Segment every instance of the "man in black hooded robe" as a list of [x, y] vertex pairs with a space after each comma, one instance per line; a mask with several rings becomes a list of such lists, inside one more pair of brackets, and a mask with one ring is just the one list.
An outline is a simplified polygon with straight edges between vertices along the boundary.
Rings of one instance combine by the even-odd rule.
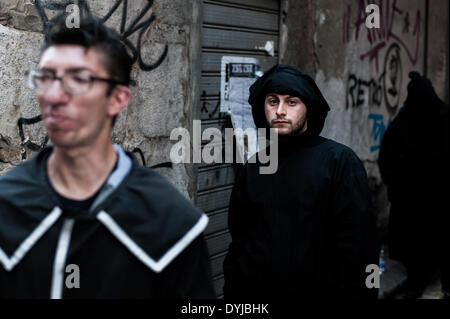
[[329, 107], [314, 81], [307, 75], [294, 67], [276, 64], [251, 86], [249, 99], [255, 123], [258, 128], [277, 128], [279, 141], [278, 168], [274, 174], [260, 174], [260, 163], [249, 161], [239, 173], [231, 196], [228, 222], [232, 240], [224, 264], [224, 298], [250, 298], [271, 300], [279, 298], [317, 297], [326, 298], [377, 298], [378, 288], [366, 282], [371, 273], [365, 270], [378, 264], [378, 247], [376, 237], [376, 226], [366, 172], [361, 161], [350, 148], [320, 136]]
[[411, 72], [407, 98], [403, 106], [384, 134], [381, 145], [378, 162], [382, 178], [387, 187], [388, 197], [391, 203], [390, 211], [388, 239], [390, 257], [403, 263], [407, 269], [408, 279], [405, 291], [405, 298], [418, 298], [430, 282], [433, 272], [440, 267], [442, 271], [442, 288], [448, 299], [450, 289], [449, 280], [449, 243], [448, 239], [449, 223], [449, 202], [447, 198], [449, 193], [449, 159], [448, 136], [449, 106], [439, 99], [428, 79], [415, 72]]

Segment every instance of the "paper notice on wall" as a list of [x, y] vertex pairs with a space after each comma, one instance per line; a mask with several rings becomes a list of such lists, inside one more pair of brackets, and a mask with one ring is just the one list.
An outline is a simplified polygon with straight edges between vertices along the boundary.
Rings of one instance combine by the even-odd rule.
[[258, 147], [256, 131], [256, 127], [254, 123], [250, 105], [248, 104], [249, 88], [262, 73], [257, 59], [245, 57], [222, 56], [221, 81], [221, 98], [220, 111], [230, 114], [235, 134], [236, 141], [239, 148], [242, 161], [244, 162], [258, 151]]

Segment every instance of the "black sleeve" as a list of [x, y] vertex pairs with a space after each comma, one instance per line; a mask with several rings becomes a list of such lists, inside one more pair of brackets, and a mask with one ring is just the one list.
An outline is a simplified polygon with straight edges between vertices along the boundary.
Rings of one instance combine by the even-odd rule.
[[378, 266], [379, 256], [379, 249], [376, 231], [376, 220], [374, 215], [370, 191], [366, 172], [362, 163], [356, 155], [351, 151], [340, 158], [339, 171], [335, 178], [333, 205], [333, 224], [335, 245], [334, 250], [336, 285], [338, 296], [345, 298], [377, 298], [379, 289], [366, 287], [366, 278], [371, 274], [366, 272], [366, 267], [372, 263]]
[[157, 285], [157, 298], [166, 299], [217, 299], [214, 290], [207, 246], [203, 235], [200, 235], [158, 276]]

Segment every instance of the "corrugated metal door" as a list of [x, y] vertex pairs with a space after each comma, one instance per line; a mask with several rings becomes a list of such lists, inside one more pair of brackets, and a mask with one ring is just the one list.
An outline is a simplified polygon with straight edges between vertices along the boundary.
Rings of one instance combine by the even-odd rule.
[[[201, 93], [200, 114], [202, 122], [202, 131], [209, 127], [215, 127], [222, 130], [226, 127], [231, 127], [229, 118], [219, 112], [220, 96], [220, 73], [222, 56], [231, 56], [254, 57], [258, 59], [264, 72], [278, 61], [279, 19], [279, 1], [275, 0], [203, 0], [203, 7]], [[208, 165], [203, 163], [199, 165], [197, 205], [207, 213], [210, 218], [210, 223], [206, 231], [207, 240], [214, 279], [217, 296], [222, 297], [223, 283], [223, 272], [222, 265], [231, 239], [227, 227], [227, 216], [229, 200], [234, 182], [234, 171], [231, 164], [222, 164]], [[264, 47], [267, 41], [273, 41], [275, 46], [275, 55], [271, 56], [259, 48]]]

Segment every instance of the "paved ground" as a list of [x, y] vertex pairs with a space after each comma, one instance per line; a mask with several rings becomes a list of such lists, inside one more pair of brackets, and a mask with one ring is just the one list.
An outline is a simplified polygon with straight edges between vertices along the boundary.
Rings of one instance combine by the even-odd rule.
[[379, 298], [382, 299], [391, 298], [401, 290], [405, 283], [407, 278], [406, 269], [400, 263], [390, 259], [386, 257], [385, 262], [385, 271], [381, 274], [380, 281]]
[[[441, 299], [443, 296], [443, 294], [440, 281], [440, 275], [441, 274], [437, 273], [430, 284], [425, 290], [422, 295], [419, 299]], [[394, 296], [394, 299], [402, 299], [404, 294], [401, 291]]]
[[[404, 295], [402, 289], [407, 279], [406, 270], [401, 263], [392, 260], [387, 257], [385, 260], [385, 270], [380, 278], [380, 283], [379, 298], [384, 299], [388, 298], [391, 299], [402, 299]], [[443, 296], [440, 280], [440, 273], [436, 273], [431, 282], [425, 290], [422, 295], [419, 299], [441, 299]], [[388, 257], [388, 250], [386, 254]]]

